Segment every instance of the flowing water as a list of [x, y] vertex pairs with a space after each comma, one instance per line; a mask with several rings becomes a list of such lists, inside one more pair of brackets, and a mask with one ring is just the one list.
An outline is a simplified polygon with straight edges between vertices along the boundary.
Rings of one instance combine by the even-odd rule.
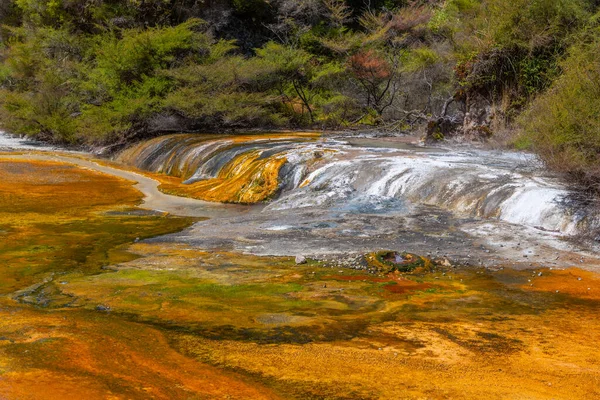
[[0, 130], [0, 151], [17, 150], [51, 150], [51, 147], [47, 146], [42, 143], [31, 140], [30, 139], [6, 134], [6, 133]]
[[588, 399], [600, 397], [600, 319], [600, 261], [593, 244], [576, 244], [574, 237], [596, 227], [596, 215], [570, 200], [571, 193], [528, 154], [465, 148], [422, 147], [400, 138], [370, 138], [359, 135], [325, 136], [307, 133], [244, 135], [175, 135], [156, 138], [132, 146], [109, 160], [54, 149], [0, 134], [0, 398], [5, 399], [415, 399]]
[[118, 156], [118, 161], [144, 170], [180, 178], [179, 188], [197, 188], [188, 192], [199, 198], [214, 199], [213, 192], [228, 195], [220, 201], [235, 202], [260, 202], [248, 216], [225, 218], [217, 225], [208, 220], [177, 236], [204, 247], [217, 248], [225, 247], [256, 254], [284, 255], [299, 254], [314, 256], [328, 254], [371, 251], [378, 248], [407, 249], [423, 252], [452, 253], [452, 257], [474, 260], [511, 257], [522, 262], [524, 255], [548, 262], [556, 257], [555, 251], [570, 248], [563, 238], [577, 234], [595, 225], [596, 217], [584, 209], [569, 205], [569, 191], [556, 179], [546, 174], [532, 154], [471, 149], [423, 147], [393, 139], [275, 135], [224, 137], [193, 135], [174, 135], [151, 140], [133, 147]]

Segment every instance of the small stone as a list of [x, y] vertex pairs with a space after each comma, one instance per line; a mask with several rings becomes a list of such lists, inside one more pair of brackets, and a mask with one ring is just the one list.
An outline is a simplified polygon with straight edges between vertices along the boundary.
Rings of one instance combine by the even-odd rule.
[[101, 305], [98, 305], [94, 308], [98, 311], [110, 311], [110, 306], [99, 304]]
[[295, 263], [298, 264], [304, 264], [306, 263], [306, 259], [305, 257], [301, 255], [297, 255], [295, 258]]
[[444, 257], [444, 258], [436, 260], [435, 259], [435, 264], [438, 265], [446, 267], [452, 267], [450, 260]]

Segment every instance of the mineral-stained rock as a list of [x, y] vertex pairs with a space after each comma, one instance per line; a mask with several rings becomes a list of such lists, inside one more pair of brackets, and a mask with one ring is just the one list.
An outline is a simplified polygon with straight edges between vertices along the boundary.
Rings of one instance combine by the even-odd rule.
[[393, 251], [385, 250], [387, 251], [381, 251], [369, 253], [365, 256], [365, 258], [369, 267], [374, 268], [380, 271], [391, 272], [395, 271], [404, 272], [412, 272], [418, 269], [427, 270], [431, 268], [433, 264], [431, 260], [427, 258], [410, 253]]
[[438, 258], [434, 260], [434, 263], [437, 265], [445, 267], [452, 267], [452, 264], [448, 258], [442, 257], [444, 258]]

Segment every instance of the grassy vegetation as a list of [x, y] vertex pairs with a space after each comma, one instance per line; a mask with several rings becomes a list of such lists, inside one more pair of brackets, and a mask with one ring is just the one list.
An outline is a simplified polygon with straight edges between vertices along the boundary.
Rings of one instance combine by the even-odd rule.
[[[386, 0], [363, 2], [356, 0], [221, 0], [204, 4], [189, 0], [114, 1], [12, 0], [0, 5], [0, 120], [4, 129], [52, 141], [82, 144], [112, 144], [170, 132], [280, 127], [340, 128], [358, 125], [377, 126], [381, 129], [409, 130], [428, 125], [441, 139], [447, 134], [469, 130], [489, 134], [491, 126], [512, 126], [517, 119], [522, 132], [517, 144], [535, 148], [549, 164], [591, 182], [598, 176], [596, 118], [598, 76], [596, 66], [598, 3], [594, 0]], [[488, 117], [473, 121], [473, 114], [488, 113]]]

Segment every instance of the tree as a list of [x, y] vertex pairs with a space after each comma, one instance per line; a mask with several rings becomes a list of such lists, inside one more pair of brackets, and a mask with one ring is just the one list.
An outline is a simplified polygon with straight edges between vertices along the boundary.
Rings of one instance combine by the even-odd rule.
[[352, 78], [358, 83], [363, 92], [367, 108], [374, 110], [380, 117], [386, 109], [392, 105], [399, 88], [396, 81], [398, 70], [399, 58], [394, 56], [388, 60], [374, 50], [370, 49], [360, 51], [349, 58], [348, 65]]
[[311, 123], [315, 121], [314, 111], [311, 104], [314, 94], [311, 90], [311, 81], [315, 75], [315, 65], [316, 61], [312, 55], [303, 50], [285, 46], [272, 42], [270, 42], [262, 48], [256, 50], [257, 57], [263, 62], [272, 67], [267, 78], [275, 84], [279, 86], [280, 94], [285, 97], [289, 90], [298, 97], [307, 111], [309, 115]]
[[347, 23], [351, 20], [352, 14], [352, 10], [347, 5], [344, 0], [325, 0], [323, 1], [326, 11], [327, 9], [327, 16], [331, 23], [334, 28], [341, 28]]

